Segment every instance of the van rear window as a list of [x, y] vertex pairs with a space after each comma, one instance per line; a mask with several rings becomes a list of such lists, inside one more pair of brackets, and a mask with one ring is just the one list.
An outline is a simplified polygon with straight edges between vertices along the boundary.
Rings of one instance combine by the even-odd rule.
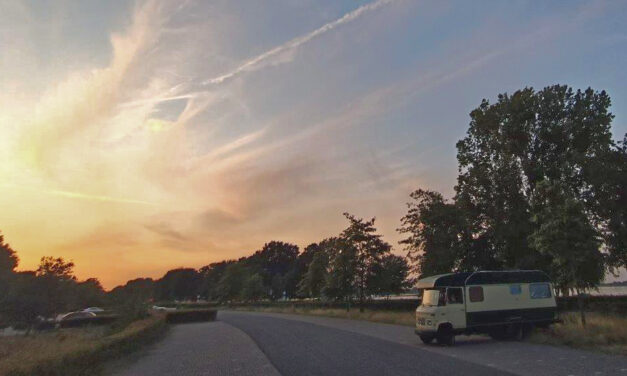
[[550, 285], [546, 283], [534, 283], [536, 284], [531, 284], [529, 285], [530, 297], [533, 299], [550, 298], [551, 296]]
[[468, 291], [469, 293], [469, 298], [470, 302], [482, 302], [484, 299], [483, 288], [480, 286], [471, 286]]

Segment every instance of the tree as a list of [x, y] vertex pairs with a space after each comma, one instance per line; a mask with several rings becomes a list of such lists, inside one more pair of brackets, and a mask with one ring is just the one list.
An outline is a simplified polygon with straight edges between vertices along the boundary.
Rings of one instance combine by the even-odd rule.
[[216, 293], [219, 302], [226, 302], [240, 297], [244, 282], [249, 274], [249, 272], [243, 264], [238, 262], [239, 263], [233, 263], [227, 266], [217, 286]]
[[[601, 199], [604, 204], [605, 211], [602, 216], [608, 220], [601, 226], [608, 253], [608, 265], [611, 270], [620, 267], [627, 267], [627, 134], [608, 157], [604, 164], [606, 166], [612, 166], [609, 175], [602, 174], [598, 179], [600, 182], [598, 185], [606, 187], [605, 194]], [[607, 169], [602, 168], [594, 171], [603, 171]]]
[[573, 198], [584, 205], [586, 214], [595, 226], [603, 226], [605, 178], [613, 167], [603, 162], [613, 148], [610, 126], [613, 115], [609, 112], [610, 98], [604, 91], [596, 92], [591, 89], [574, 91], [566, 86], [555, 85], [536, 92], [530, 87], [511, 94], [500, 94], [495, 105], [484, 100], [479, 107], [471, 112], [471, 121], [467, 136], [457, 143], [459, 168], [459, 174], [455, 200], [464, 213], [472, 237], [468, 249], [480, 248], [490, 257], [474, 267], [513, 268], [540, 268], [545, 260], [527, 240], [538, 224], [531, 221], [530, 201], [540, 181], [560, 181]]
[[219, 298], [218, 285], [227, 267], [237, 261], [232, 260], [228, 260], [210, 264], [210, 265], [202, 267], [199, 271], [202, 279], [200, 290], [200, 294], [210, 300], [218, 300]]
[[107, 299], [114, 305], [120, 306], [128, 302], [135, 302], [138, 304], [142, 304], [155, 298], [155, 281], [150, 278], [138, 278], [133, 280], [129, 280], [124, 286], [117, 286], [107, 294]]
[[355, 259], [354, 263], [355, 275], [355, 285], [357, 294], [360, 304], [360, 311], [364, 311], [364, 304], [366, 297], [372, 289], [371, 285], [377, 265], [381, 262], [381, 258], [391, 250], [391, 246], [387, 243], [381, 240], [381, 235], [376, 234], [376, 228], [374, 227], [375, 217], [368, 221], [356, 217], [348, 213], [343, 214], [350, 222], [349, 226], [340, 234], [340, 238], [349, 246], [355, 249], [353, 252]]
[[404, 291], [409, 287], [411, 282], [408, 280], [409, 270], [410, 269], [406, 259], [403, 257], [391, 254], [389, 254], [382, 257], [381, 263], [377, 267], [374, 274], [374, 279], [371, 288], [373, 294], [387, 295], [390, 294], [397, 294]]
[[420, 275], [425, 276], [451, 272], [459, 269], [466, 264], [475, 265], [482, 264], [482, 260], [488, 257], [480, 252], [473, 253], [464, 251], [463, 240], [466, 231], [465, 228], [464, 217], [456, 204], [447, 202], [440, 193], [420, 189], [411, 193], [412, 202], [408, 203], [408, 212], [401, 220], [401, 226], [397, 231], [408, 236], [399, 243], [404, 245], [409, 259], [415, 263], [414, 271]]
[[327, 253], [321, 250], [317, 250], [313, 256], [312, 260], [309, 264], [307, 270], [298, 286], [299, 288], [298, 292], [301, 296], [314, 298], [318, 298], [321, 296], [322, 290], [325, 284], [327, 274], [328, 274], [327, 270], [329, 263], [329, 258]]
[[43, 300], [42, 304], [43, 308], [40, 312], [41, 316], [48, 317], [74, 309], [75, 300], [72, 293], [76, 283], [76, 278], [73, 273], [74, 263], [70, 261], [66, 262], [62, 257], [55, 258], [51, 256], [41, 257], [39, 266], [35, 273], [37, 280], [32, 283], [28, 283], [29, 286], [37, 285], [39, 289], [39, 295]]
[[538, 185], [534, 199], [535, 214], [533, 220], [538, 226], [530, 238], [532, 244], [541, 253], [551, 260], [550, 271], [554, 283], [562, 290], [574, 289], [578, 293], [582, 324], [586, 325], [581, 292], [600, 283], [604, 275], [603, 256], [599, 249], [600, 242], [598, 238], [598, 232], [590, 222], [585, 212], [584, 205], [573, 197], [567, 190], [562, 187], [560, 182], [553, 183], [546, 181], [541, 181]]
[[338, 300], [346, 300], [348, 304], [346, 310], [350, 309], [350, 302], [356, 291], [355, 277], [357, 272], [357, 251], [355, 247], [348, 243], [345, 239], [339, 238], [334, 238], [329, 246], [329, 267], [322, 293], [327, 297]]
[[[270, 241], [264, 245], [262, 249], [256, 252], [248, 258], [241, 260], [251, 271], [258, 272], [264, 280], [264, 285], [272, 288], [272, 298], [277, 299], [283, 297], [284, 292], [289, 292], [288, 298], [295, 294], [297, 281], [293, 276], [288, 276], [288, 274], [295, 266], [299, 253], [298, 246], [292, 244], [279, 241]], [[290, 283], [289, 287], [286, 282]]]
[[69, 281], [70, 280], [75, 282], [76, 278], [73, 274], [74, 263], [70, 261], [71, 262], [66, 262], [62, 257], [56, 258], [50, 256], [46, 256], [41, 258], [39, 267], [36, 272], [37, 276], [41, 276], [44, 277], [48, 276], [63, 280]]
[[156, 287], [157, 297], [162, 300], [192, 300], [196, 298], [198, 294], [201, 278], [197, 271], [191, 268], [179, 268], [167, 272], [161, 279], [156, 282]]
[[4, 242], [4, 238], [2, 234], [0, 234], [0, 278], [1, 278], [10, 274], [13, 273], [18, 264], [19, 259], [15, 251], [11, 248], [9, 244]]
[[267, 296], [267, 292], [265, 287], [263, 284], [263, 279], [259, 274], [255, 273], [247, 278], [243, 285], [241, 293], [241, 298], [246, 301], [257, 301]]

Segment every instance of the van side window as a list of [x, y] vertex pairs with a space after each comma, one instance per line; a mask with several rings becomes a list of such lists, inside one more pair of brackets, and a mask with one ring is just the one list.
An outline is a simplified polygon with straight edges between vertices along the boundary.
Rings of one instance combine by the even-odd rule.
[[448, 288], [447, 291], [447, 303], [450, 304], [463, 304], [463, 293], [461, 288]]
[[530, 297], [533, 299], [549, 298], [551, 297], [551, 293], [549, 284], [545, 283], [534, 283], [536, 284], [531, 284], [529, 285]]
[[510, 285], [510, 294], [515, 295], [520, 295], [522, 290], [521, 289], [521, 285], [515, 284], [517, 285]]
[[470, 302], [482, 302], [484, 299], [483, 288], [480, 286], [470, 286], [468, 292], [469, 290], [469, 296]]

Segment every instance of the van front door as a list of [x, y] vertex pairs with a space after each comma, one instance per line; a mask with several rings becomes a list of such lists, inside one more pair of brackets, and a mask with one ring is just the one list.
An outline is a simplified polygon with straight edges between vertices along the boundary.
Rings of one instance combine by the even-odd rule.
[[465, 309], [463, 289], [459, 287], [448, 287], [446, 293], [446, 315], [448, 319], [453, 326], [454, 329], [462, 329], [466, 328], [466, 314]]

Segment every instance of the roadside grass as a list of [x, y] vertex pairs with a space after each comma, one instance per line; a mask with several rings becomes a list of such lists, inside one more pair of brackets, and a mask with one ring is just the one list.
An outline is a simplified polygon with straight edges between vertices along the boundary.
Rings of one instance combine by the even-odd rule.
[[364, 312], [359, 312], [359, 308], [355, 307], [348, 312], [344, 309], [329, 309], [290, 307], [238, 307], [230, 309], [237, 310], [274, 313], [284, 313], [328, 317], [367, 321], [400, 325], [411, 326], [415, 326], [415, 316], [414, 312], [371, 310], [366, 309]]
[[563, 323], [557, 323], [544, 330], [535, 330], [530, 337], [530, 342], [545, 344], [566, 346], [589, 350], [599, 351], [627, 356], [627, 317], [595, 312], [590, 312], [586, 313], [587, 325], [583, 328], [578, 312], [569, 312], [560, 314]]
[[132, 351], [147, 343], [157, 339], [164, 331], [166, 327], [164, 315], [158, 314], [132, 322], [122, 328], [108, 326], [63, 329], [24, 336], [17, 336], [0, 338], [0, 375], [76, 375], [93, 374], [98, 372], [103, 362]]

